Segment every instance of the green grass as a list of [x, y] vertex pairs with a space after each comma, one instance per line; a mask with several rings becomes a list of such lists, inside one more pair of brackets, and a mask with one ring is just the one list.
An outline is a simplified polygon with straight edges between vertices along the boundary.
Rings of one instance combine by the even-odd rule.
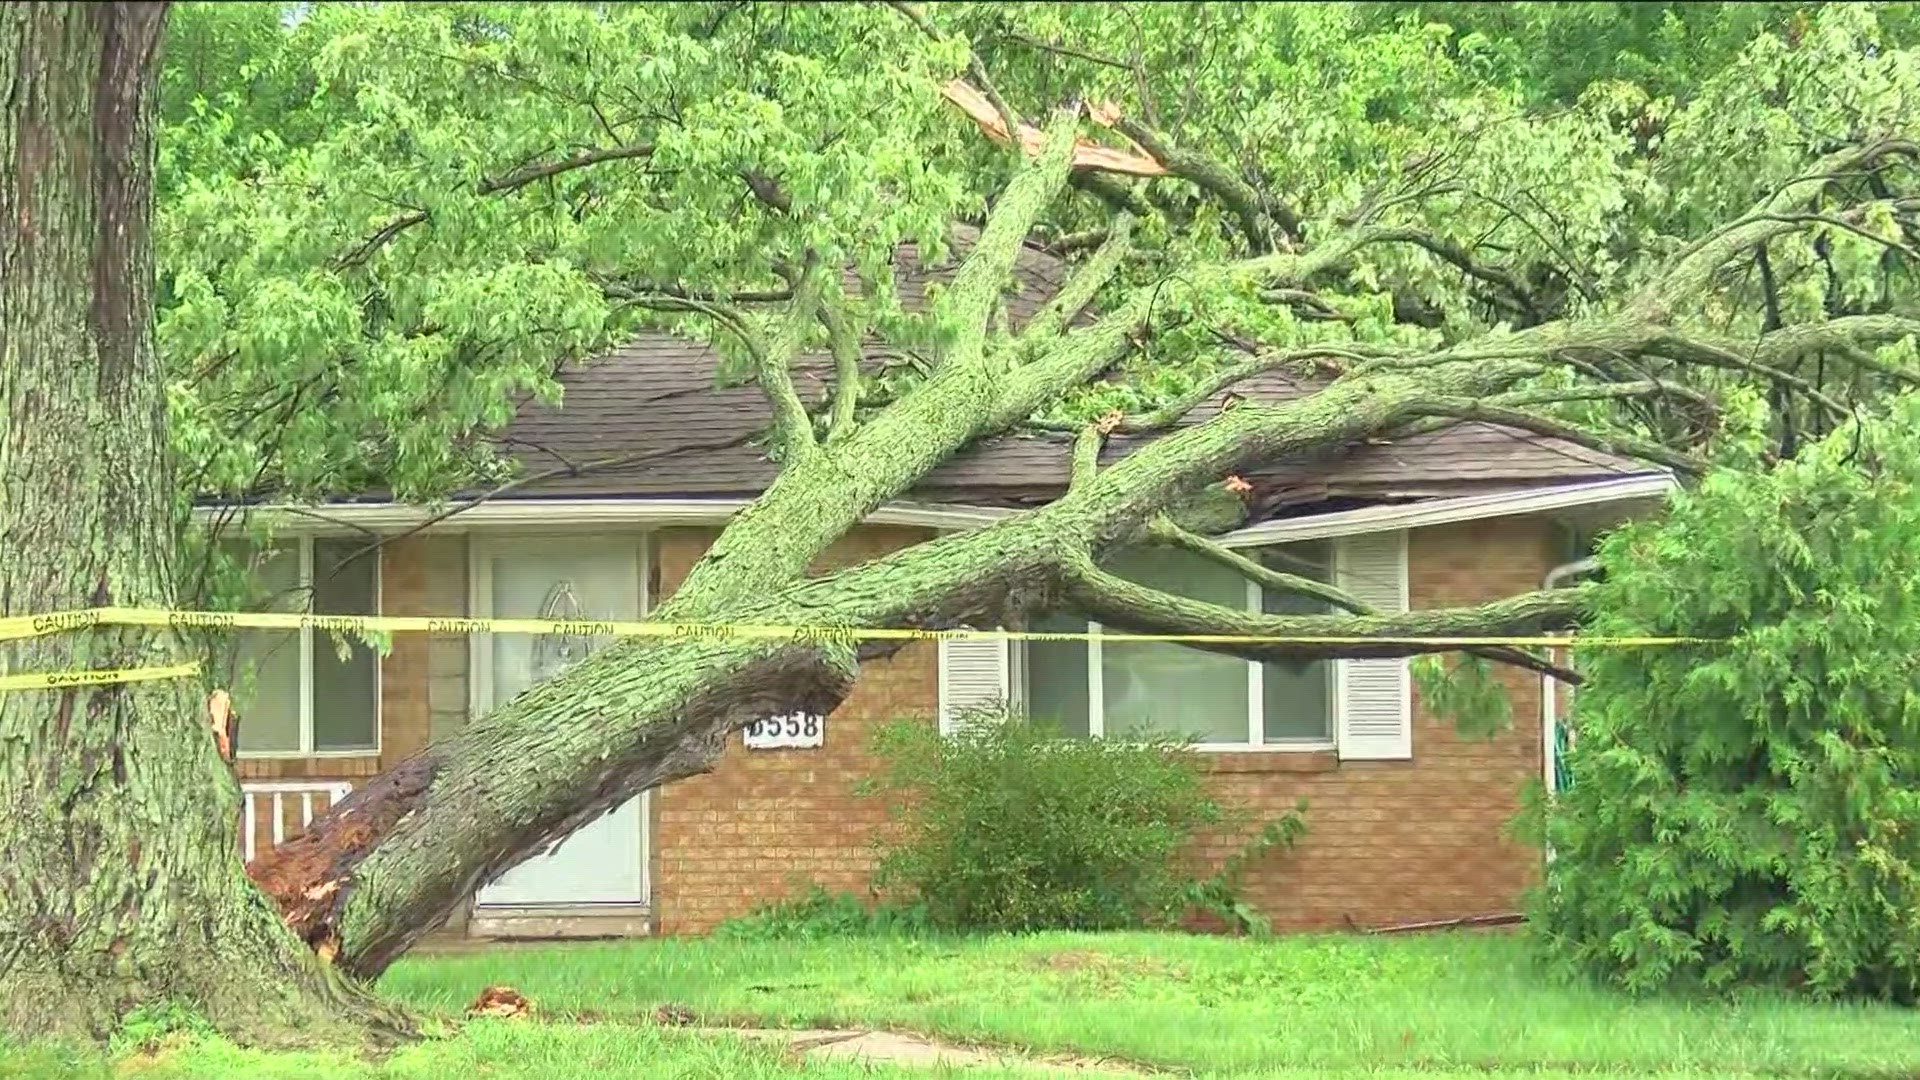
[[1729, 999], [1662, 998], [1636, 1001], [1600, 988], [1555, 986], [1531, 967], [1519, 938], [1458, 933], [1414, 938], [1319, 936], [1256, 940], [1157, 934], [1043, 935], [960, 939], [846, 939], [802, 943], [681, 938], [405, 960], [382, 981], [386, 991], [423, 1005], [444, 1009], [465, 1003], [490, 981], [514, 985], [547, 1010], [620, 1018], [672, 1001], [715, 1021], [752, 1019], [787, 1026], [851, 1025], [903, 1029], [1049, 1052], [1105, 1054], [1159, 1066], [1226, 1075], [1290, 1069], [1365, 1071], [1391, 1068], [1641, 1073], [1675, 1068], [1705, 1075], [1891, 1076], [1920, 1074], [1920, 1013], [1865, 1005], [1819, 1005], [1781, 995], [1753, 993]]
[[[787, 1078], [802, 1080], [919, 1080], [959, 1073], [955, 1070], [869, 1068], [845, 1063], [800, 1063], [784, 1059], [779, 1050], [727, 1038], [700, 1038], [652, 1027], [614, 1024], [568, 1025], [483, 1020], [466, 1026], [458, 1037], [407, 1047], [378, 1062], [339, 1054], [254, 1052], [215, 1042], [189, 1042], [109, 1062], [96, 1055], [43, 1049], [10, 1053], [0, 1047], [0, 1076], [12, 1080], [523, 1080], [700, 1080]], [[979, 1069], [965, 1071], [967, 1077], [1028, 1078], [1029, 1072]]]
[[[1816, 1004], [1779, 995], [1634, 1000], [1598, 988], [1554, 986], [1531, 968], [1517, 938], [1464, 934], [1416, 938], [1292, 937], [1264, 941], [1154, 934], [1042, 935], [1019, 937], [896, 939], [862, 938], [793, 942], [691, 939], [511, 948], [403, 960], [382, 982], [382, 990], [437, 1013], [454, 1015], [489, 984], [512, 984], [551, 1022], [491, 1021], [468, 1025], [454, 1038], [413, 1046], [377, 1062], [335, 1055], [271, 1055], [200, 1041], [116, 1062], [44, 1049], [0, 1053], [0, 1076], [31, 1080], [237, 1078], [540, 1080], [611, 1077], [930, 1077], [938, 1070], [795, 1062], [771, 1048], [654, 1027], [645, 1019], [657, 1004], [684, 1004], [710, 1022], [893, 1028], [1049, 1054], [1108, 1055], [1199, 1077], [1453, 1078], [1660, 1077], [1683, 1080], [1747, 1076], [1876, 1078], [1920, 1075], [1920, 1012], [1887, 1007]], [[969, 1069], [965, 1077], [1017, 1077], [1043, 1073]]]

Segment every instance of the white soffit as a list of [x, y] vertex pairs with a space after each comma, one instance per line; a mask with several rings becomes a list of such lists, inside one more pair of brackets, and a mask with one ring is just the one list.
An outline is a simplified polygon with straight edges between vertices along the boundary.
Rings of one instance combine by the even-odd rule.
[[[1247, 546], [1363, 534], [1602, 504], [1658, 499], [1678, 485], [1673, 476], [1662, 473], [1335, 512], [1267, 522], [1218, 537], [1227, 546]], [[592, 526], [652, 527], [720, 524], [751, 501], [738, 498], [707, 499], [593, 499], [503, 500], [479, 503], [427, 526], [433, 532], [461, 532], [479, 529], [548, 530]], [[286, 533], [352, 534], [417, 528], [434, 516], [435, 511], [398, 503], [343, 503], [313, 507], [273, 504], [247, 508], [211, 506], [196, 508], [196, 517], [204, 522], [247, 513]], [[1022, 512], [1003, 508], [899, 502], [881, 507], [866, 520], [870, 524], [911, 526], [962, 531], [992, 525]]]

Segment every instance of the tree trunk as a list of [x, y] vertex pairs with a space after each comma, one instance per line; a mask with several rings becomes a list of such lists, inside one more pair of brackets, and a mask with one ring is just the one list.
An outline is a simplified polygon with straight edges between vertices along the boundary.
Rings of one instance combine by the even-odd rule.
[[[151, 216], [156, 73], [165, 4], [43, 4], [0, 5], [0, 611], [12, 616], [106, 605], [170, 607], [177, 503], [169, 469], [163, 381], [152, 338]], [[238, 787], [218, 755], [196, 688], [189, 679], [0, 693], [0, 1034], [25, 1039], [106, 1036], [136, 1006], [166, 1002], [192, 1008], [235, 1037], [271, 1045], [358, 1033], [358, 1021], [385, 1014], [305, 949], [243, 872], [236, 842]], [[0, 670], [47, 672], [163, 665], [186, 657], [179, 640], [146, 631], [100, 630], [8, 643], [0, 652]]]

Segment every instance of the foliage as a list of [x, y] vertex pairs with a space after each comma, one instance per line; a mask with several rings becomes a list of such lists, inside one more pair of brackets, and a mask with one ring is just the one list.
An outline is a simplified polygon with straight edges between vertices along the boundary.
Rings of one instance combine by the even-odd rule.
[[152, 1050], [170, 1041], [211, 1037], [216, 1033], [208, 1020], [196, 1010], [172, 1000], [161, 999], [142, 1004], [124, 1016], [120, 1027], [111, 1041], [111, 1047], [117, 1053]]
[[1884, 413], [1838, 431], [1792, 461], [1760, 475], [1722, 472], [1675, 501], [1668, 519], [1627, 528], [1606, 539], [1600, 557], [1608, 578], [1594, 589], [1595, 636], [1698, 636], [1725, 642], [1648, 650], [1589, 649], [1581, 664], [1588, 681], [1574, 698], [1575, 741], [1566, 761], [1573, 783], [1550, 807], [1543, 832], [1556, 854], [1534, 908], [1545, 946], [1562, 963], [1640, 991], [1672, 983], [1799, 985], [1819, 995], [1863, 994], [1911, 1002], [1920, 990], [1920, 698], [1914, 673], [1920, 642], [1920, 397], [1908, 396]]
[[[1367, 3], [1365, 18], [1389, 24], [1402, 21], [1440, 23], [1452, 28], [1456, 56], [1491, 81], [1505, 82], [1519, 92], [1548, 103], [1571, 104], [1592, 84], [1617, 81], [1638, 83], [1657, 96], [1685, 96], [1764, 32], [1792, 42], [1805, 33], [1810, 12], [1826, 4], [1795, 1], [1738, 3], [1601, 2], [1573, 3], [1523, 1], [1498, 4], [1445, 2]], [[1913, 44], [1920, 24], [1906, 5], [1881, 5], [1880, 22], [1901, 44]]]
[[753, 940], [809, 940], [852, 936], [910, 934], [927, 928], [925, 905], [899, 905], [883, 902], [869, 903], [850, 891], [830, 892], [815, 882], [797, 894], [757, 906], [749, 914], [724, 921], [715, 931], [717, 936]]
[[1440, 653], [1410, 660], [1411, 673], [1422, 702], [1433, 714], [1453, 719], [1459, 731], [1467, 737], [1490, 737], [1507, 729], [1512, 723], [1512, 701], [1507, 688], [1495, 679], [1493, 665], [1483, 657], [1465, 655], [1449, 658]]
[[1196, 881], [1185, 866], [1182, 850], [1200, 830], [1228, 824], [1230, 815], [1207, 793], [1198, 760], [1182, 741], [1156, 735], [1127, 740], [1061, 738], [1049, 725], [1002, 712], [980, 712], [945, 737], [922, 721], [903, 721], [881, 728], [874, 744], [884, 763], [865, 791], [886, 801], [897, 828], [885, 837], [875, 884], [912, 896], [933, 926], [970, 930], [1103, 929], [1169, 924], [1197, 905], [1234, 924], [1258, 927], [1257, 917], [1238, 900], [1238, 877], [1248, 859], [1272, 846], [1289, 845], [1304, 827], [1295, 814], [1272, 823], [1214, 876]]
[[[1440, 179], [1395, 207], [1395, 224], [1462, 245], [1527, 283], [1525, 304], [1413, 244], [1374, 244], [1313, 285], [1334, 318], [1263, 300], [1256, 280], [1186, 279], [1185, 269], [1245, 252], [1229, 213], [1182, 177], [1155, 181], [1124, 283], [1169, 280], [1153, 349], [1066, 403], [1068, 415], [1141, 410], [1191, 388], [1224, 363], [1219, 330], [1278, 349], [1324, 340], [1399, 345], [1463, 339], [1548, 316], [1603, 311], [1687, 237], [1785, 181], [1838, 140], [1876, 135], [1913, 113], [1915, 18], [1905, 5], [1526, 4], [941, 3], [937, 42], [882, 5], [185, 3], [175, 13], [167, 46], [158, 199], [159, 341], [171, 373], [172, 429], [187, 495], [321, 497], [378, 486], [423, 499], [505, 478], [497, 435], [518, 400], [556, 395], [555, 373], [647, 323], [734, 344], [700, 313], [640, 301], [650, 288], [717, 297], [778, 286], [777, 270], [806, 255], [859, 267], [869, 282], [837, 301], [916, 356], [956, 331], [905, 315], [886, 259], [903, 240], [941, 248], [951, 221], [978, 218], [1012, 164], [936, 94], [972, 43], [1010, 102], [1031, 117], [1068, 96], [1104, 102], [1226, 168], [1325, 237], [1367, 200], [1397, 189], [1415, 164]], [[1787, 323], [1911, 296], [1911, 274], [1877, 266], [1883, 246], [1843, 228], [1810, 228], [1771, 251]], [[1042, 213], [1043, 236], [1107, 224], [1108, 207], [1076, 195]], [[1698, 314], [1735, 332], [1758, 328], [1763, 311], [1749, 279], [1737, 303]], [[616, 155], [528, 182], [517, 178], [586, 153]], [[915, 365], [875, 376], [896, 390]]]

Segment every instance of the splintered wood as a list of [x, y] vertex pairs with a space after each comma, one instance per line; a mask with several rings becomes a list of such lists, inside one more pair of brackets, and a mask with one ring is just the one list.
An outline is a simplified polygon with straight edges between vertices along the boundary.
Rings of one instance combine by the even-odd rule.
[[[1138, 176], [1165, 176], [1169, 171], [1160, 162], [1136, 147], [1133, 152], [1103, 146], [1088, 139], [1077, 138], [1071, 167]], [[993, 140], [1003, 143], [1010, 142], [1006, 122], [985, 94], [964, 80], [955, 78], [942, 87], [943, 96], [962, 110]], [[1042, 132], [1024, 121], [1019, 128], [1018, 136], [1022, 149], [1030, 155], [1038, 155], [1042, 144]], [[1096, 123], [1110, 127], [1119, 117], [1118, 108], [1108, 102], [1092, 108], [1092, 116]]]

